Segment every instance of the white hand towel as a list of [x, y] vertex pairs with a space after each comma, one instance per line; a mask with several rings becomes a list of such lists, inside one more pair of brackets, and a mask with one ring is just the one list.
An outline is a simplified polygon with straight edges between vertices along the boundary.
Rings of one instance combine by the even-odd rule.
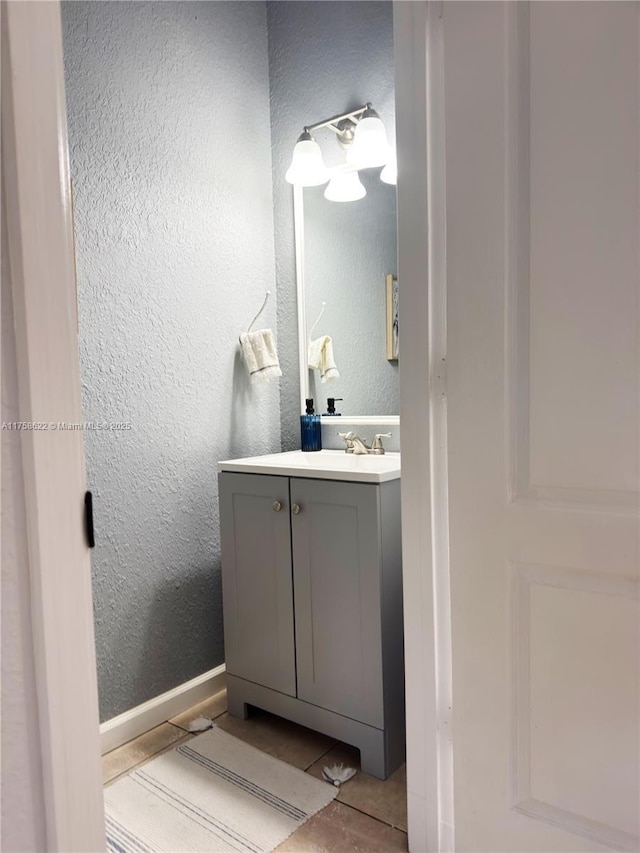
[[273, 378], [280, 377], [282, 373], [279, 364], [273, 333], [269, 328], [254, 332], [242, 333], [239, 337], [244, 361], [252, 382], [266, 382]]
[[337, 369], [334, 358], [332, 340], [330, 336], [323, 336], [309, 343], [308, 352], [308, 363], [310, 368], [320, 370], [321, 378], [322, 383], [339, 379], [339, 372]]

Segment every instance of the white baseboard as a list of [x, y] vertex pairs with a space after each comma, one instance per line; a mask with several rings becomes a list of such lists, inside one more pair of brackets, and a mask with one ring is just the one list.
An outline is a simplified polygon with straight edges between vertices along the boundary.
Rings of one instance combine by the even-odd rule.
[[186, 710], [193, 705], [211, 696], [225, 687], [226, 681], [225, 676], [226, 668], [223, 664], [105, 722], [100, 725], [101, 747], [102, 755]]

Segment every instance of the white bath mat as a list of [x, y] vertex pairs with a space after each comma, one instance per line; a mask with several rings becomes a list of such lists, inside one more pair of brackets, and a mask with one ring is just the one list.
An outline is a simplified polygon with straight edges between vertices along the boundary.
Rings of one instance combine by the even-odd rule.
[[216, 727], [208, 732], [190, 740], [135, 770], [105, 789], [107, 850], [111, 853], [188, 853], [246, 851], [257, 853], [273, 850], [311, 816], [330, 803], [338, 793], [337, 789], [250, 746]]

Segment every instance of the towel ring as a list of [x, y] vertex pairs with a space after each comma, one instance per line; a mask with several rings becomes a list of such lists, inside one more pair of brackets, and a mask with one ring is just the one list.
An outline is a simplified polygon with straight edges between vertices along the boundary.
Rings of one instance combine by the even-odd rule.
[[322, 306], [319, 314], [308, 335], [310, 341], [311, 341], [313, 332], [318, 324], [323, 315], [327, 303], [324, 300], [321, 304]]
[[265, 298], [262, 305], [260, 309], [251, 322], [246, 332], [249, 333], [251, 329], [260, 316], [263, 312], [265, 308], [269, 298], [271, 294], [271, 290], [267, 290]]

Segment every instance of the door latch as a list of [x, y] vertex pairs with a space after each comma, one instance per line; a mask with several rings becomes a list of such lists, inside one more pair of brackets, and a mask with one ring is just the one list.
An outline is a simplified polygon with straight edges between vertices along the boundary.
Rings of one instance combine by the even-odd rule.
[[95, 546], [94, 526], [93, 515], [93, 510], [92, 495], [91, 491], [86, 491], [84, 500], [85, 514], [85, 529], [88, 547], [93, 549]]

